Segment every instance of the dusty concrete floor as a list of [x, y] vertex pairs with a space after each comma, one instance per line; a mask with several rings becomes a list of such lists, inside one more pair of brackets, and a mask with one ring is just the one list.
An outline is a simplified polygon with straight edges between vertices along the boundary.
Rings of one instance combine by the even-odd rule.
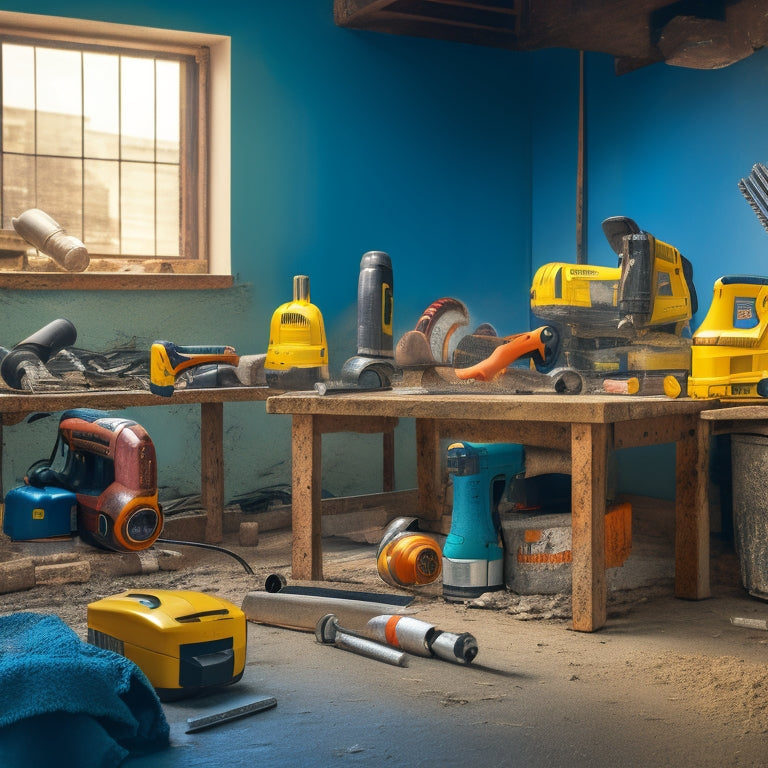
[[[163, 705], [171, 726], [171, 748], [151, 756], [126, 760], [127, 768], [263, 765], [274, 766], [551, 766], [765, 766], [768, 725], [768, 632], [733, 626], [731, 617], [767, 618], [768, 605], [748, 596], [741, 586], [735, 554], [716, 540], [713, 544], [713, 598], [702, 601], [675, 600], [670, 582], [663, 580], [652, 588], [611, 593], [608, 625], [592, 635], [571, 631], [566, 596], [534, 600], [497, 592], [485, 608], [444, 603], [438, 587], [425, 588], [412, 604], [418, 616], [448, 631], [473, 633], [480, 645], [477, 660], [467, 667], [413, 656], [406, 668], [391, 666], [317, 643], [313, 634], [248, 622], [248, 661], [242, 681], [216, 694]], [[96, 560], [88, 583], [42, 587], [0, 596], [0, 613], [27, 610], [56, 613], [85, 638], [87, 603], [131, 587], [211, 590], [239, 605], [250, 590], [263, 590], [266, 576], [278, 572], [290, 578], [290, 535], [286, 532], [263, 534], [256, 548], [240, 548], [234, 536], [224, 543], [249, 561], [256, 575], [248, 575], [236, 561], [218, 553], [183, 548], [184, 567], [176, 571], [123, 576], [100, 573]], [[392, 591], [375, 573], [375, 547], [331, 538], [324, 541], [326, 586], [383, 592]], [[186, 718], [263, 695], [275, 696], [278, 705], [273, 709], [193, 734], [185, 734]]]

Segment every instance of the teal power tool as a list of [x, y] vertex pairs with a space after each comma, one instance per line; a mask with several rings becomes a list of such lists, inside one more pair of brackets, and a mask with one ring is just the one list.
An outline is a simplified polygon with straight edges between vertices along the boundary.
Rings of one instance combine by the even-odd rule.
[[447, 471], [453, 475], [453, 506], [451, 527], [443, 548], [443, 596], [447, 601], [458, 602], [477, 597], [486, 592], [504, 588], [503, 570], [504, 556], [500, 542], [501, 528], [498, 507], [511, 480], [524, 470], [524, 450], [522, 445], [500, 443], [478, 444], [461, 441], [451, 444], [447, 451]]

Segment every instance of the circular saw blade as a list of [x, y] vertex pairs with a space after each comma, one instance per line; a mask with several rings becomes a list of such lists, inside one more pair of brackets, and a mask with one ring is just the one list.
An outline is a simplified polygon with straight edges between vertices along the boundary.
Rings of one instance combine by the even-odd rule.
[[426, 338], [434, 360], [438, 364], [450, 364], [449, 355], [449, 345], [451, 338], [458, 327], [467, 325], [469, 321], [469, 313], [463, 302], [451, 297], [443, 297], [433, 302], [425, 309], [416, 325], [415, 330], [424, 334]]

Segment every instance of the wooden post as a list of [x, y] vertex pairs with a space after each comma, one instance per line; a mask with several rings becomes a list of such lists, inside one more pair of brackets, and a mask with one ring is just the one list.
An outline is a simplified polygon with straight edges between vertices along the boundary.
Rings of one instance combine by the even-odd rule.
[[210, 543], [220, 543], [223, 538], [224, 476], [223, 437], [223, 403], [201, 403], [201, 495], [202, 505], [206, 512], [205, 542]]
[[573, 629], [590, 633], [604, 625], [607, 617], [607, 586], [605, 570], [605, 520], [607, 487], [606, 478], [609, 430], [606, 424], [578, 424], [571, 426], [572, 498], [572, 599]]
[[312, 415], [293, 414], [292, 421], [292, 574], [295, 580], [323, 580], [322, 546], [321, 537], [322, 436]]
[[710, 597], [709, 546], [709, 500], [708, 496], [710, 423], [699, 418], [697, 428], [690, 430], [689, 434], [678, 441], [676, 447], [676, 528], [675, 545], [676, 555], [675, 578], [675, 593], [678, 598], [700, 599]]
[[383, 434], [383, 473], [382, 492], [392, 492], [395, 488], [395, 444], [394, 431], [385, 431]]
[[432, 419], [417, 419], [415, 424], [417, 459], [418, 511], [420, 516], [429, 520], [439, 520], [442, 513], [442, 502], [439, 447], [440, 437], [437, 422]]

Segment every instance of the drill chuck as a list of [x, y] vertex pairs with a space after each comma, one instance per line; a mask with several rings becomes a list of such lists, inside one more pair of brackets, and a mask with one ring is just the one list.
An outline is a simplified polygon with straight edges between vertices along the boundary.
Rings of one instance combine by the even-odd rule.
[[477, 642], [473, 635], [466, 633], [457, 634], [446, 632], [438, 632], [430, 646], [433, 655], [444, 660], [456, 663], [470, 664], [478, 654]]

